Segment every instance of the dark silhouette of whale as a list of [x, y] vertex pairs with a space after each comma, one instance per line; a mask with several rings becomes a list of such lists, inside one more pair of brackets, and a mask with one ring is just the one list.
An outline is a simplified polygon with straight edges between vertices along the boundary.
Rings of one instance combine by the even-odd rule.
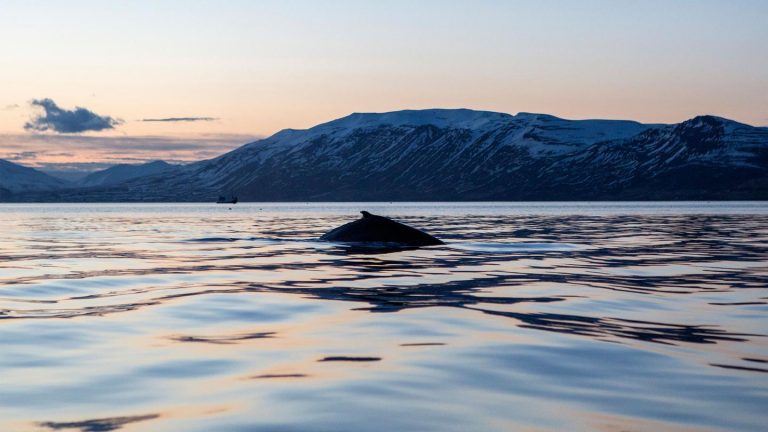
[[389, 245], [395, 244], [399, 246], [413, 247], [445, 244], [442, 241], [424, 232], [382, 216], [374, 215], [366, 211], [361, 211], [362, 218], [336, 228], [321, 236], [319, 240], [347, 243], [379, 243]]

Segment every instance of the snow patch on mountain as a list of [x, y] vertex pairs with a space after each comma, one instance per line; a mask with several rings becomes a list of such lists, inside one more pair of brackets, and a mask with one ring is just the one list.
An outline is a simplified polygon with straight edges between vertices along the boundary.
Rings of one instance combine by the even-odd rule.
[[637, 199], [708, 199], [712, 197], [746, 199], [768, 197], [768, 130], [712, 116], [700, 116], [679, 124], [664, 125], [618, 120], [568, 120], [545, 114], [523, 113], [512, 115], [483, 111], [434, 109], [416, 111], [412, 110], [378, 114], [359, 113], [303, 130], [287, 129], [259, 141], [252, 142], [216, 158], [125, 181], [117, 185], [72, 192], [73, 199], [214, 200], [217, 196], [234, 194], [244, 200], [444, 200]]
[[12, 163], [5, 160], [0, 160], [0, 189], [13, 193], [23, 193], [33, 191], [48, 191], [60, 189], [68, 185], [68, 182], [48, 175], [35, 169]]
[[87, 176], [79, 182], [79, 186], [88, 187], [115, 185], [130, 180], [163, 172], [173, 168], [175, 166], [159, 160], [141, 164], [119, 164], [106, 169], [92, 173]]

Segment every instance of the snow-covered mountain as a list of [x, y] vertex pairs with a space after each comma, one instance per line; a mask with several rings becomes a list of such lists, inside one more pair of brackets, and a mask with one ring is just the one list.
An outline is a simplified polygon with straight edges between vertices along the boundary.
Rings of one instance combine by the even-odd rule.
[[546, 115], [522, 113], [515, 116], [501, 113], [466, 110], [434, 110], [402, 111], [380, 114], [355, 114], [304, 130], [284, 130], [270, 137], [247, 145], [214, 159], [190, 165], [168, 176], [158, 176], [128, 185], [138, 194], [148, 196], [158, 187], [149, 180], [160, 182], [182, 195], [206, 200], [222, 193], [234, 193], [245, 199], [262, 200], [423, 199], [460, 199], [490, 179], [549, 158], [571, 153], [605, 140], [629, 138], [654, 127], [630, 121], [597, 120], [569, 121]]
[[436, 109], [375, 114], [355, 114], [304, 130], [283, 130], [270, 137], [243, 146], [222, 156], [107, 187], [68, 192], [61, 200], [165, 200], [214, 201], [218, 195], [236, 194], [241, 200], [499, 200], [594, 199], [768, 199], [768, 128], [758, 128], [711, 116], [698, 117], [676, 125], [653, 125], [613, 120], [567, 120], [543, 114], [522, 113], [515, 115], [482, 111]]
[[26, 193], [32, 191], [46, 191], [55, 190], [67, 186], [68, 182], [48, 175], [37, 170], [0, 159], [0, 197], [6, 195], [21, 193]]
[[78, 185], [84, 187], [104, 186], [115, 185], [130, 180], [167, 171], [175, 166], [159, 160], [141, 164], [119, 164], [100, 171], [93, 172], [81, 180]]
[[713, 116], [700, 116], [679, 124], [653, 128], [628, 139], [600, 143], [585, 150], [553, 162], [541, 177], [551, 180], [541, 187], [554, 190], [563, 184], [572, 185], [571, 189], [579, 189], [580, 194], [595, 196], [620, 196], [626, 199], [650, 196], [659, 199], [768, 199], [768, 128], [760, 128]]

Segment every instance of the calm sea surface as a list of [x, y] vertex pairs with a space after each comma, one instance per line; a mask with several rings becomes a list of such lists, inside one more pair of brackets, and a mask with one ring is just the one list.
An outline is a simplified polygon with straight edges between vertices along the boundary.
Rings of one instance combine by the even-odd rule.
[[[209, 204], [124, 204], [0, 205], [0, 431], [472, 431], [547, 430], [653, 431], [658, 430], [766, 430], [768, 426], [768, 203], [720, 203], [250, 204], [232, 206]], [[423, 229], [448, 242], [446, 246], [382, 253], [315, 241], [325, 231], [358, 217], [359, 209], [385, 215]]]

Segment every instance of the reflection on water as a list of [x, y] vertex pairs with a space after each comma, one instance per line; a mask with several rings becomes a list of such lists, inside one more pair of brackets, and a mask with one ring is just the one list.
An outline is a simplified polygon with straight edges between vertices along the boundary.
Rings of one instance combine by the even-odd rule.
[[[0, 430], [82, 430], [288, 431], [586, 429], [617, 430], [758, 430], [768, 423], [768, 326], [768, 203], [467, 204], [239, 204], [232, 208], [210, 205], [0, 205]], [[360, 209], [395, 217], [446, 240], [447, 246], [383, 251], [318, 242], [318, 235], [357, 216]]]

